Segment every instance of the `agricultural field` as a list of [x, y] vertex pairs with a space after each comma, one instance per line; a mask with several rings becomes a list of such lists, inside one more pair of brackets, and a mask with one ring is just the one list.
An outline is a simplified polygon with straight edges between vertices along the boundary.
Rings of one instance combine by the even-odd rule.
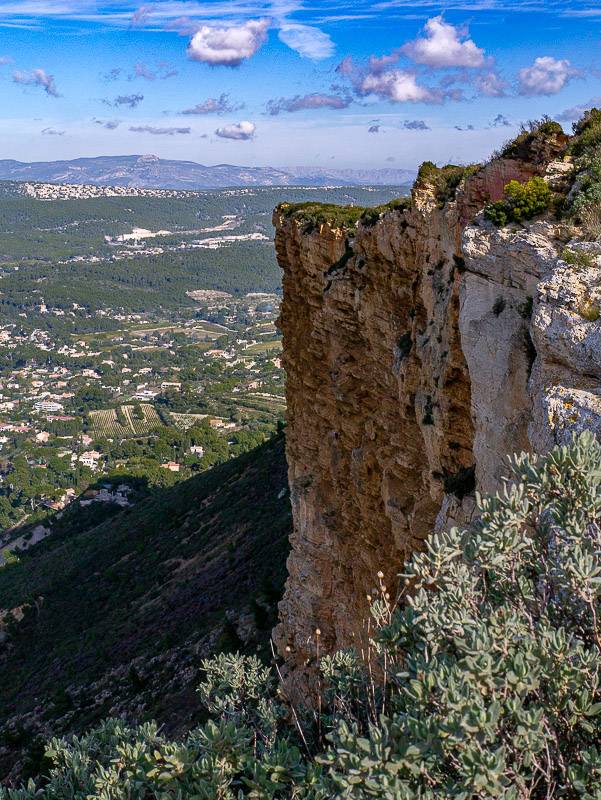
[[[144, 435], [164, 425], [153, 405], [142, 403], [136, 406], [132, 405], [123, 405], [116, 408], [89, 412], [90, 427], [94, 434], [110, 438], [124, 438], [130, 436]], [[137, 409], [141, 410], [136, 414]]]
[[169, 416], [173, 420], [174, 426], [180, 430], [188, 430], [203, 421], [208, 415], [204, 414], [182, 413], [170, 412]]

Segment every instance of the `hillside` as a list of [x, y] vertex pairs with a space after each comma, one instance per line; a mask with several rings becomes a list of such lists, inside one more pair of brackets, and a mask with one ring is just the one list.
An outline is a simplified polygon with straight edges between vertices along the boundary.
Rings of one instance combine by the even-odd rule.
[[[255, 291], [272, 292], [280, 290], [281, 274], [273, 253], [271, 215], [274, 206], [283, 200], [291, 202], [318, 201], [366, 206], [387, 202], [399, 194], [399, 186], [328, 188], [265, 188], [197, 192], [168, 197], [141, 196], [76, 198], [47, 201], [23, 193], [24, 184], [0, 183], [0, 275], [2, 282], [0, 302], [4, 314], [30, 313], [43, 296], [46, 305], [70, 311], [74, 303], [92, 312], [106, 308], [156, 312], [168, 309], [192, 308], [197, 305], [187, 292], [208, 289], [240, 294]], [[143, 229], [140, 240], [132, 239], [132, 231]]]
[[155, 718], [176, 734], [199, 714], [195, 692], [200, 657], [212, 652], [238, 648], [249, 652], [264, 651], [275, 617], [275, 605], [282, 592], [291, 521], [282, 435], [249, 453], [164, 491], [94, 527], [80, 515], [66, 513], [51, 537], [22, 556], [21, 563], [0, 570], [0, 604], [3, 620], [0, 666], [1, 699], [0, 772], [4, 778], [13, 766], [38, 753], [38, 735], [81, 730], [110, 714], [140, 720]]
[[161, 159], [153, 155], [128, 155], [124, 156], [103, 156], [62, 161], [38, 162], [27, 163], [11, 160], [0, 160], [0, 180], [33, 181], [47, 181], [56, 183], [93, 184], [103, 186], [128, 186], [144, 188], [168, 188], [179, 189], [220, 188], [236, 186], [276, 186], [299, 185], [323, 186], [335, 184], [356, 185], [406, 184], [412, 180], [415, 172], [403, 169], [362, 170], [303, 167], [290, 168], [252, 167], [223, 164], [209, 166], [190, 161]]

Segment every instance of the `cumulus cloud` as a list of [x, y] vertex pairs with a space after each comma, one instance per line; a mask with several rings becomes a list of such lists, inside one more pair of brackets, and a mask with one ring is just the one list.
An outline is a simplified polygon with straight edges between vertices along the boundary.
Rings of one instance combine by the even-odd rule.
[[405, 120], [403, 123], [403, 128], [410, 130], [415, 130], [426, 131], [431, 129], [424, 120]]
[[0, 66], [9, 64], [13, 63], [13, 61], [12, 57], [8, 56], [0, 56]]
[[191, 39], [187, 52], [190, 59], [206, 63], [215, 66], [222, 66], [235, 67], [240, 65], [243, 61], [252, 57], [261, 47], [267, 39], [267, 33], [270, 23], [269, 19], [250, 20], [238, 26], [224, 27], [200, 26]]
[[35, 69], [28, 72], [16, 71], [13, 74], [13, 81], [19, 84], [37, 86], [43, 88], [47, 95], [59, 98], [59, 94], [55, 82], [54, 76], [47, 74], [44, 69]]
[[133, 94], [129, 95], [119, 95], [112, 101], [105, 99], [102, 102], [106, 105], [117, 107], [121, 107], [126, 106], [133, 109], [139, 105], [144, 99], [144, 95], [140, 94]]
[[492, 127], [509, 127], [512, 125], [507, 118], [503, 114], [499, 113], [495, 117], [491, 123]]
[[521, 69], [518, 74], [519, 88], [519, 93], [528, 96], [558, 94], [568, 82], [578, 74], [567, 59], [557, 60], [549, 56], [535, 58], [534, 64], [529, 67]]
[[601, 106], [601, 97], [597, 96], [590, 99], [587, 103], [575, 105], [575, 106], [568, 108], [555, 115], [555, 119], [562, 121], [574, 121], [580, 119], [584, 114], [584, 113], [592, 108]]
[[350, 97], [342, 97], [338, 95], [334, 95], [318, 93], [303, 95], [298, 95], [291, 98], [282, 98], [271, 100], [267, 104], [267, 109], [270, 115], [275, 116], [282, 112], [294, 112], [307, 109], [318, 109], [322, 108], [339, 109], [347, 108], [352, 101]]
[[235, 105], [231, 103], [227, 94], [221, 94], [219, 98], [208, 98], [202, 102], [190, 108], [183, 110], [181, 113], [185, 115], [198, 115], [219, 114], [230, 113], [241, 108], [241, 105]]
[[379, 56], [370, 56], [368, 64], [370, 72], [380, 72], [397, 63], [400, 59], [402, 54], [400, 49], [397, 49], [390, 54]]
[[368, 95], [373, 94], [384, 99], [388, 99], [393, 102], [415, 102], [438, 103], [442, 102], [443, 96], [441, 92], [418, 84], [414, 73], [396, 69], [378, 73], [368, 73], [358, 84], [357, 89], [360, 95]]
[[355, 67], [354, 62], [352, 56], [346, 56], [337, 66], [335, 69], [335, 73], [345, 76], [349, 76], [353, 75], [355, 71]]
[[481, 94], [490, 97], [501, 97], [505, 96], [507, 86], [507, 82], [502, 79], [493, 69], [477, 76], [476, 81], [477, 88]]
[[476, 46], [472, 39], [467, 38], [467, 34], [449, 23], [445, 22], [442, 16], [437, 16], [427, 21], [425, 28], [425, 36], [408, 43], [401, 48], [403, 53], [417, 63], [434, 68], [459, 67], [479, 68], [483, 66], [485, 62], [484, 50]]
[[59, 130], [49, 127], [42, 129], [41, 133], [43, 134], [41, 135], [51, 135], [62, 136], [66, 133], [65, 132], [64, 130]]
[[256, 130], [256, 125], [249, 121], [242, 121], [240, 122], [228, 125], [216, 129], [215, 133], [218, 137], [233, 140], [249, 140], [254, 137]]
[[149, 125], [140, 125], [138, 126], [130, 126], [128, 131], [136, 133], [146, 133], [154, 135], [166, 135], [170, 136], [177, 135], [186, 135], [191, 133], [191, 127], [157, 127]]
[[289, 47], [297, 52], [302, 56], [314, 60], [321, 60], [330, 57], [335, 52], [335, 46], [329, 35], [315, 27], [306, 25], [289, 23], [283, 25], [278, 34], [280, 40]]

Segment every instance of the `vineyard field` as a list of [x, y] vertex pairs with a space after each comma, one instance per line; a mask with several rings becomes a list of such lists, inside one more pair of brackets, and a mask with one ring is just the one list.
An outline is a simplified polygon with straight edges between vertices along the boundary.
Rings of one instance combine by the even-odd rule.
[[152, 405], [143, 403], [139, 406], [143, 414], [143, 419], [138, 419], [134, 412], [135, 406], [131, 405], [124, 405], [117, 408], [90, 412], [89, 416], [92, 431], [97, 434], [111, 438], [124, 438], [129, 436], [144, 435], [160, 427], [164, 424], [155, 409]]

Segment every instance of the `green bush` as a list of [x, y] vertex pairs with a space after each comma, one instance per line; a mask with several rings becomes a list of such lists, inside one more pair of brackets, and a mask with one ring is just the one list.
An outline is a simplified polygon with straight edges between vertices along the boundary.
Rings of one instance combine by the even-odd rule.
[[530, 161], [540, 147], [541, 143], [549, 144], [560, 141], [565, 135], [561, 125], [546, 115], [539, 119], [531, 120], [521, 126], [519, 134], [512, 140], [506, 143], [496, 155], [505, 158], [514, 158], [526, 161]]
[[434, 190], [438, 205], [441, 209], [446, 202], [453, 199], [462, 180], [477, 171], [481, 165], [477, 164], [462, 166], [450, 164], [440, 167], [429, 161], [425, 161], [420, 166], [415, 184], [416, 188], [428, 186]]
[[535, 177], [522, 184], [515, 180], [510, 181], [504, 188], [504, 199], [487, 205], [484, 212], [486, 218], [499, 227], [504, 226], [510, 222], [519, 222], [530, 219], [544, 212], [551, 206], [553, 195], [547, 183], [540, 177]]
[[597, 255], [585, 250], [577, 249], [572, 249], [566, 246], [561, 253], [561, 259], [570, 265], [581, 269], [595, 267]]
[[570, 153], [575, 157], [582, 157], [592, 150], [601, 145], [601, 110], [597, 108], [592, 108], [574, 125], [574, 138], [570, 146]]
[[368, 800], [412, 800], [557, 798], [599, 800], [601, 775], [601, 447], [592, 433], [583, 433], [568, 447], [557, 447], [544, 458], [524, 454], [510, 460], [513, 481], [496, 497], [479, 498], [480, 519], [468, 530], [431, 535], [424, 552], [413, 556], [402, 579], [408, 590], [403, 604], [394, 610], [382, 578], [371, 607], [376, 633], [370, 644], [369, 668], [350, 650], [322, 658], [323, 713], [303, 717], [300, 708], [292, 712], [296, 724], [288, 727], [271, 672], [256, 659], [222, 655], [203, 664], [206, 676], [199, 693], [213, 718], [178, 743], [167, 740], [152, 724], [134, 728], [112, 719], [84, 737], [52, 741], [45, 752], [52, 765], [45, 779], [21, 789], [0, 788], [0, 800], [252, 800]]
[[351, 230], [355, 228], [359, 219], [368, 209], [361, 206], [345, 206], [312, 202], [293, 204], [283, 204], [278, 208], [284, 217], [298, 221], [301, 225], [304, 233], [310, 233], [324, 224], [328, 224], [334, 228], [340, 228], [344, 230]]
[[578, 222], [582, 227], [585, 238], [592, 240], [598, 240], [601, 234], [600, 221], [601, 195], [601, 110], [594, 108], [585, 114], [581, 120], [574, 125], [574, 137], [570, 146], [570, 152], [574, 159], [576, 174], [576, 190], [571, 199], [567, 211], [572, 220]]
[[385, 204], [364, 210], [360, 218], [361, 224], [366, 227], [371, 227], [378, 222], [382, 215], [390, 211], [402, 211], [411, 208], [411, 198], [405, 197], [393, 200]]

